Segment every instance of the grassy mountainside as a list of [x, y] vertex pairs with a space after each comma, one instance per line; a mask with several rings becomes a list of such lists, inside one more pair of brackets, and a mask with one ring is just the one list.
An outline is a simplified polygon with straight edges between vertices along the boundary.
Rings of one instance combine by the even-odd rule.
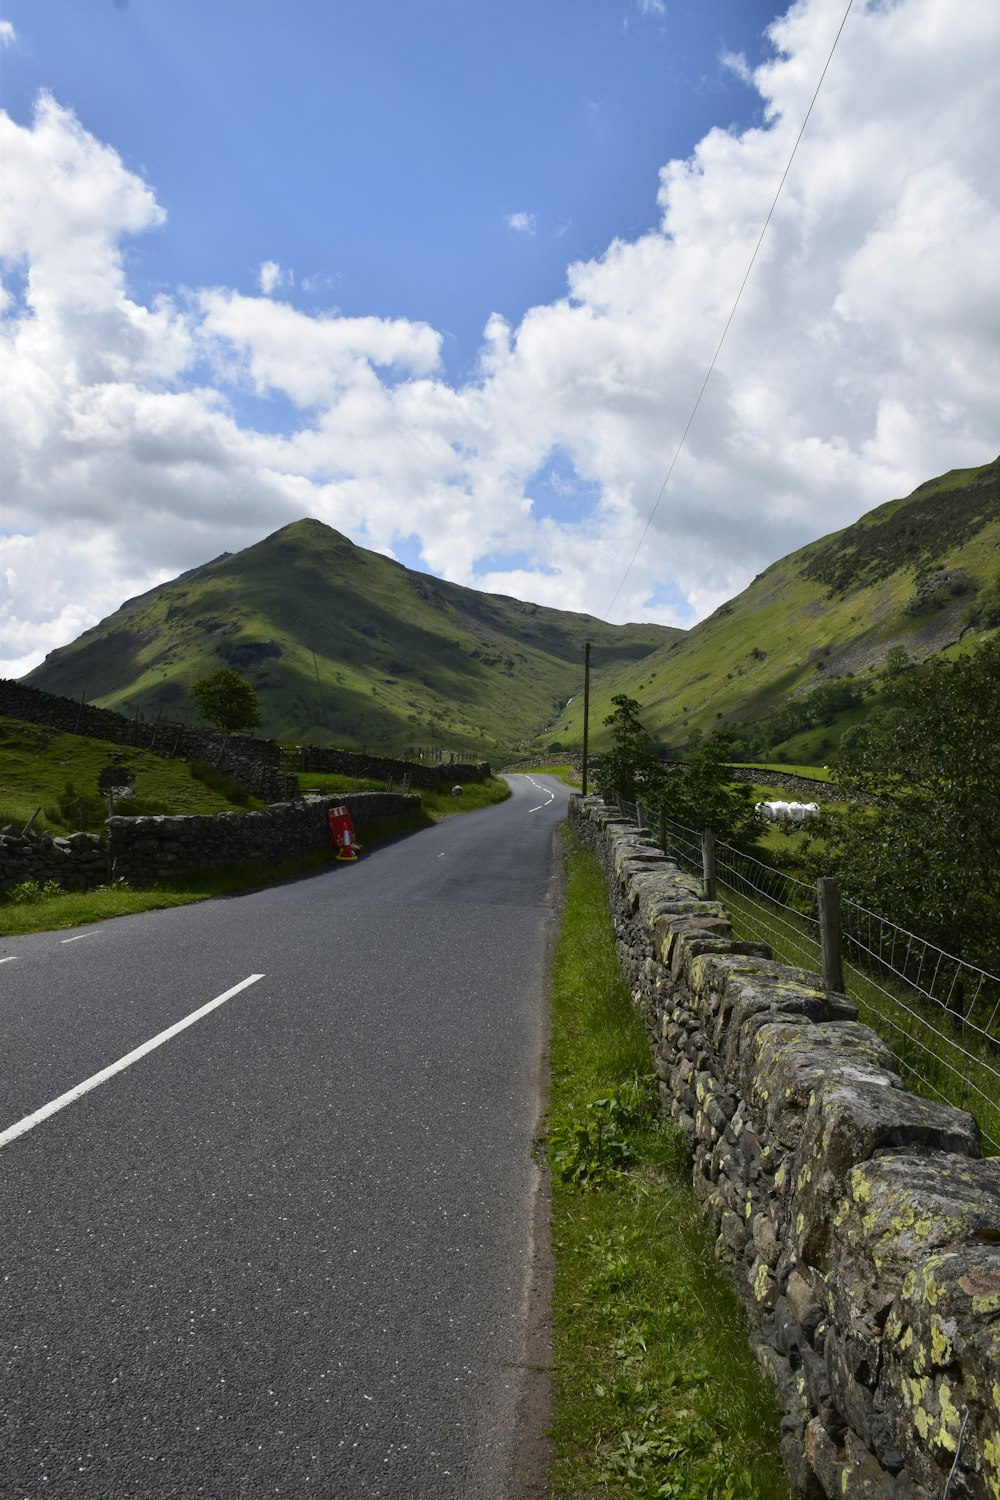
[[121, 712], [195, 719], [189, 684], [223, 664], [249, 678], [261, 699], [262, 732], [277, 739], [367, 745], [388, 752], [433, 744], [491, 754], [512, 749], [552, 720], [582, 685], [583, 643], [590, 638], [595, 671], [639, 661], [683, 633], [654, 625], [611, 626], [585, 616], [482, 593], [423, 575], [354, 544], [316, 519], [296, 522], [242, 552], [222, 557], [128, 603], [70, 645], [54, 652], [24, 680], [48, 692], [78, 697]]
[[[985, 631], [1000, 625], [1000, 462], [977, 469], [956, 470], [920, 486], [911, 496], [881, 505], [844, 530], [821, 539], [774, 563], [740, 594], [687, 633], [646, 658], [603, 674], [592, 695], [591, 740], [599, 749], [612, 695], [623, 692], [640, 701], [643, 724], [675, 750], [682, 750], [724, 723], [737, 728], [766, 719], [762, 739], [790, 760], [820, 763], [835, 750], [840, 734], [879, 702], [898, 647], [916, 661], [943, 651], [969, 650]], [[573, 703], [552, 732], [571, 744], [582, 738], [580, 705]], [[795, 730], [796, 708], [809, 701], [818, 704], [813, 725]]]

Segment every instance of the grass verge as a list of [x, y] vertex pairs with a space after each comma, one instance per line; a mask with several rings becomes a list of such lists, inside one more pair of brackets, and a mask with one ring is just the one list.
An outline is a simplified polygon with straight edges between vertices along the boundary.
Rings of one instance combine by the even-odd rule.
[[789, 1491], [778, 1453], [780, 1412], [749, 1351], [739, 1302], [716, 1261], [690, 1185], [686, 1147], [678, 1132], [654, 1114], [648, 1043], [618, 969], [603, 877], [597, 862], [566, 836], [566, 906], [554, 960], [548, 1152], [552, 1178], [554, 1396], [552, 1500], [787, 1500]]

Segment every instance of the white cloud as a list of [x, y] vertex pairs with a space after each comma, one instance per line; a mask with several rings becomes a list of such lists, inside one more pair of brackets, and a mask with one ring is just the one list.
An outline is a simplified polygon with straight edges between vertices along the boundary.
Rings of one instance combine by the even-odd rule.
[[294, 285], [294, 273], [281, 267], [279, 263], [272, 260], [267, 260], [261, 264], [258, 270], [258, 283], [261, 291], [264, 295], [269, 297], [277, 290], [283, 287]]
[[534, 213], [519, 211], [506, 216], [506, 224], [515, 231], [531, 236], [536, 233], [537, 218]]
[[4, 20], [0, 20], [0, 47], [5, 47], [13, 45], [16, 40], [16, 34], [14, 26], [11, 22]]
[[641, 14], [646, 15], [664, 16], [666, 13], [666, 6], [663, 0], [636, 0], [638, 10]]
[[[762, 127], [708, 133], [689, 159], [662, 167], [657, 228], [568, 268], [567, 295], [510, 323], [490, 318], [473, 378], [453, 387], [441, 375], [441, 333], [418, 321], [306, 313], [274, 297], [286, 272], [274, 261], [260, 267], [260, 297], [218, 286], [141, 305], [128, 288], [122, 255], [130, 235], [171, 232], [151, 189], [59, 105], [44, 97], [30, 126], [0, 116], [4, 174], [0, 207], [0, 322], [6, 391], [0, 477], [4, 506], [1, 672], [19, 672], [130, 594], [308, 513], [383, 551], [415, 535], [429, 567], [455, 580], [603, 615], [653, 506], [723, 328], [843, 12], [841, 0], [800, 0], [770, 29], [775, 55], [747, 76], [760, 95]], [[1000, 237], [1000, 159], [994, 149], [1000, 9], [992, 0], [894, 0], [853, 10], [707, 392], [613, 617], [677, 620], [676, 610], [650, 601], [679, 594], [697, 616], [708, 612], [772, 560], [937, 473], [995, 457], [1000, 376], [1000, 272], [992, 248]], [[302, 416], [285, 437], [240, 426], [233, 403], [244, 389], [290, 401]], [[557, 485], [535, 482], [554, 450], [563, 456]], [[565, 490], [574, 470], [581, 482], [575, 515]]]

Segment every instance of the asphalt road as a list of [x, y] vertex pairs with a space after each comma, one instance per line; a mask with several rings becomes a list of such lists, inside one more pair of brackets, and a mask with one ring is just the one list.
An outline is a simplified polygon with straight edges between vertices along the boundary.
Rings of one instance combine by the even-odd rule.
[[[522, 1360], [535, 1173], [529, 1153], [539, 1105], [552, 834], [568, 795], [553, 777], [514, 777], [508, 803], [459, 817], [311, 877], [266, 892], [0, 943], [0, 1500], [263, 1500], [263, 1496], [424, 1500], [507, 1500]], [[5, 1132], [252, 976], [259, 976], [175, 1035], [12, 1139]]]

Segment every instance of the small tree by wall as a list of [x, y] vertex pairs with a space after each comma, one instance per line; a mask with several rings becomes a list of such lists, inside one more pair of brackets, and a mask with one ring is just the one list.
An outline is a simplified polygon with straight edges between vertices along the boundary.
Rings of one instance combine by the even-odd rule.
[[230, 668], [221, 668], [192, 684], [189, 690], [202, 718], [226, 733], [247, 732], [259, 726], [260, 718], [257, 696], [251, 684]]

